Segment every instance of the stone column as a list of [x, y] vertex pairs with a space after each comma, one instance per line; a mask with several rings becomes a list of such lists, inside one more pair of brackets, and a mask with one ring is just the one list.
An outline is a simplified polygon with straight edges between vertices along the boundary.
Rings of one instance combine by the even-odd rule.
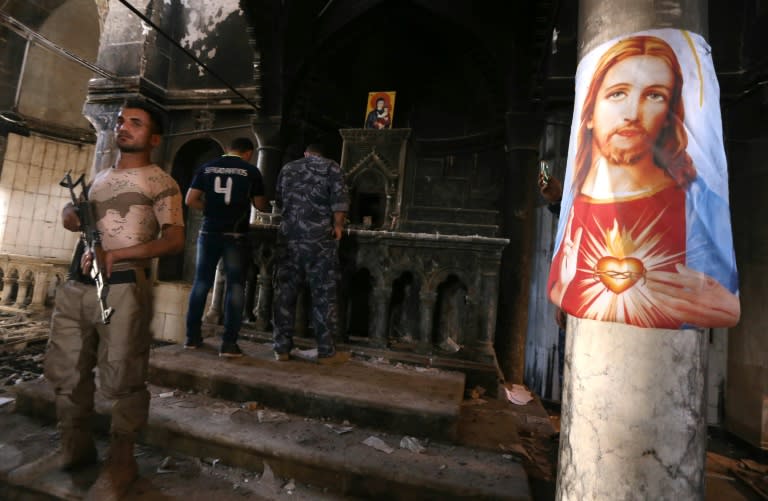
[[213, 324], [217, 324], [222, 315], [222, 301], [224, 294], [226, 281], [223, 266], [223, 262], [221, 259], [217, 265], [211, 300], [208, 311], [204, 314], [204, 322]]
[[0, 294], [0, 304], [11, 304], [11, 295], [13, 291], [13, 287], [16, 282], [16, 277], [4, 277], [3, 280], [3, 288]]
[[123, 101], [118, 102], [107, 102], [103, 103], [89, 102], [84, 105], [83, 112], [84, 115], [94, 127], [96, 132], [96, 144], [94, 150], [94, 159], [90, 174], [86, 177], [88, 181], [92, 180], [95, 174], [112, 166], [116, 159], [118, 151], [115, 145], [114, 128], [116, 124], [117, 116]]
[[538, 154], [538, 145], [543, 122], [538, 115], [525, 111], [511, 111], [506, 113], [506, 129], [507, 169], [504, 181], [504, 202], [502, 207], [503, 225], [502, 237], [510, 239], [510, 243], [503, 250], [501, 258], [499, 296], [500, 306], [496, 322], [496, 346], [500, 364], [507, 381], [522, 384], [524, 375], [528, 306], [528, 291], [530, 282], [532, 246], [534, 230], [534, 205], [536, 194], [536, 170]]
[[18, 281], [18, 288], [16, 296], [16, 300], [14, 304], [15, 307], [20, 308], [24, 307], [29, 287], [32, 283], [32, 281], [23, 279]]
[[[264, 182], [265, 194], [269, 200], [273, 200], [275, 196], [275, 187], [278, 174], [282, 164], [283, 148], [280, 133], [282, 122], [282, 117], [278, 116], [265, 116], [254, 115], [252, 118], [252, 129], [257, 140], [258, 146], [256, 165], [260, 171]], [[253, 209], [252, 211], [252, 222], [253, 220]]]
[[45, 306], [45, 302], [49, 281], [49, 272], [45, 271], [38, 271], [35, 275], [33, 292], [29, 308], [37, 310], [42, 310]]
[[387, 312], [387, 308], [390, 292], [386, 287], [375, 287], [372, 291], [370, 298], [369, 331], [368, 334], [370, 343], [375, 346], [384, 347], [387, 345], [387, 323], [388, 317]]
[[[625, 325], [569, 318], [567, 330], [561, 429], [556, 500], [612, 499], [704, 499], [704, 473], [706, 446], [705, 382], [707, 354], [707, 336], [700, 330], [676, 330], [646, 329]], [[580, 0], [579, 41], [580, 57], [599, 44], [617, 36], [647, 29], [666, 27], [684, 29], [706, 35], [706, 2], [702, 0], [659, 2]]]
[[704, 500], [704, 463], [706, 451], [706, 430], [705, 380], [707, 356], [707, 336], [697, 330], [643, 329], [616, 323], [608, 323], [568, 317], [565, 368], [556, 500], [661, 499]]
[[437, 293], [432, 291], [423, 291], [419, 294], [420, 304], [420, 322], [419, 343], [423, 349], [432, 349], [432, 338], [433, 320], [436, 302], [437, 300]]

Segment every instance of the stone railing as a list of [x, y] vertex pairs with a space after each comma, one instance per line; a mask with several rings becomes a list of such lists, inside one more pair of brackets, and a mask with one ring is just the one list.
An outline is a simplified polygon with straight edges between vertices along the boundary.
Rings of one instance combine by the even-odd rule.
[[32, 311], [42, 310], [51, 303], [56, 285], [65, 279], [69, 263], [65, 260], [50, 258], [42, 258], [11, 254], [0, 254], [0, 277], [2, 281], [2, 287], [0, 291], [0, 306], [10, 307]]

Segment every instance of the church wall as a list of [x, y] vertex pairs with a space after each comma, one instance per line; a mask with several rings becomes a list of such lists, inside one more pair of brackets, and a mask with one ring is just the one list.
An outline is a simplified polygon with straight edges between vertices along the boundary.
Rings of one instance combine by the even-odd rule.
[[[239, 0], [222, 0], [215, 2], [200, 0], [188, 0], [179, 12], [174, 13], [175, 37], [183, 47], [192, 53], [230, 84], [236, 87], [252, 84], [253, 76], [253, 51], [249, 46], [246, 21]], [[172, 58], [169, 88], [176, 89], [184, 89], [219, 88], [224, 86], [219, 80], [211, 76], [186, 55], [174, 48]]]
[[77, 144], [59, 141], [33, 134], [28, 138], [9, 133], [0, 179], [0, 252], [45, 258], [70, 259], [77, 235], [65, 230], [60, 223], [61, 208], [70, 200], [69, 192], [58, 184], [71, 168], [73, 179], [90, 169], [93, 159], [93, 146], [89, 144]]

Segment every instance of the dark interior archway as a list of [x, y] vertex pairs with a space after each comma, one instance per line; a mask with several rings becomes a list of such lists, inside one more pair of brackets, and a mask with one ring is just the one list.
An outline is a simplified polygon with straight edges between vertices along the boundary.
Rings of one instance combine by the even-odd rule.
[[[158, 268], [158, 279], [163, 281], [184, 280], [190, 282], [194, 279], [194, 268], [196, 256], [196, 239], [202, 220], [202, 212], [190, 209], [184, 203], [183, 207], [185, 224], [185, 248], [182, 254], [160, 258]], [[205, 138], [203, 139], [193, 139], [182, 146], [178, 151], [174, 159], [171, 174], [179, 185], [183, 197], [190, 185], [196, 169], [202, 164], [223, 154], [223, 150], [219, 144], [212, 139]]]

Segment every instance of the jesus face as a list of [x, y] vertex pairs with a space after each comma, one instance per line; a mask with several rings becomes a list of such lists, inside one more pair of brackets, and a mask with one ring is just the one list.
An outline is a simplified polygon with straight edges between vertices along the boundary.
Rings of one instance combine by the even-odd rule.
[[612, 163], [620, 165], [631, 165], [652, 154], [654, 144], [662, 128], [668, 123], [669, 101], [673, 91], [674, 75], [672, 71], [662, 59], [652, 56], [642, 55], [627, 58], [614, 65], [607, 73], [597, 93], [593, 115], [586, 126], [593, 131], [593, 143], [603, 157]]

